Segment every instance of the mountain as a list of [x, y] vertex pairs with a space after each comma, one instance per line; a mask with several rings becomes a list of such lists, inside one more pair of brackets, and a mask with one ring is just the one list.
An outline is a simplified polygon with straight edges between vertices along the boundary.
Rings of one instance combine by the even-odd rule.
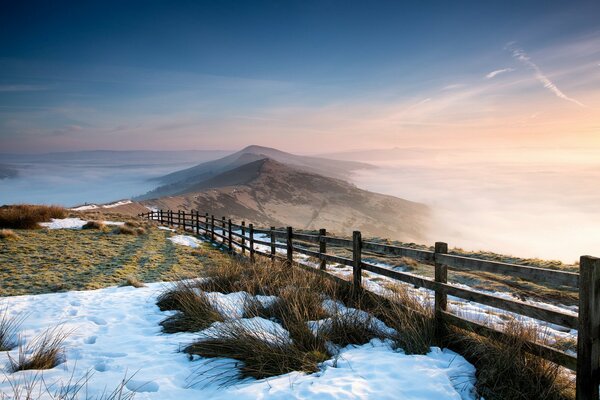
[[[309, 229], [327, 228], [330, 232], [348, 235], [354, 230], [359, 230], [368, 236], [379, 236], [407, 241], [423, 241], [429, 220], [429, 209], [425, 205], [360, 189], [346, 181], [317, 174], [267, 158], [263, 158], [245, 164], [189, 186], [187, 193], [142, 201], [140, 205], [165, 209], [193, 209], [211, 213], [218, 217], [225, 216], [238, 220], [246, 220], [262, 226], [281, 226], [290, 225], [298, 228]], [[128, 210], [139, 209], [129, 205]]]
[[171, 195], [183, 194], [198, 189], [198, 185], [206, 187], [202, 182], [206, 182], [212, 178], [252, 162], [267, 158], [296, 168], [305, 171], [336, 178], [345, 178], [354, 170], [375, 168], [368, 164], [350, 161], [331, 160], [317, 157], [300, 156], [280, 151], [276, 149], [254, 145], [249, 146], [238, 152], [219, 159], [202, 163], [193, 167], [189, 168], [166, 175], [156, 179], [163, 185], [137, 199], [148, 199]]

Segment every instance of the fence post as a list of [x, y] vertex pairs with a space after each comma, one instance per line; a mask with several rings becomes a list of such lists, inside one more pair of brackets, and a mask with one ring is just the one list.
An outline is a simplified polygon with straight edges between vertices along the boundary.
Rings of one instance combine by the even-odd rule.
[[221, 231], [223, 237], [222, 239], [223, 245], [225, 244], [226, 240], [226, 221], [225, 216], [222, 216], [221, 225], [222, 228]]
[[354, 231], [353, 234], [353, 288], [356, 294], [361, 289], [362, 279], [361, 256], [362, 244], [361, 231]]
[[194, 220], [196, 235], [199, 235], [200, 233], [200, 229], [199, 214], [198, 210], [195, 210], [195, 222]]
[[209, 214], [207, 211], [205, 214], [205, 227], [204, 225], [205, 236], [209, 237]]
[[291, 266], [293, 262], [293, 231], [291, 226], [288, 226], [287, 229], [286, 243], [287, 255], [287, 261], [290, 265]]
[[163, 224], [164, 224], [164, 218], [163, 211], [161, 208], [159, 212], [160, 223]]
[[271, 257], [273, 262], [275, 261], [276, 250], [275, 231], [275, 227], [271, 226], [273, 227], [270, 227], [270, 239], [271, 243], [270, 248]]
[[215, 241], [215, 220], [214, 215], [211, 215], [211, 241]]
[[241, 224], [241, 231], [242, 239], [241, 237], [242, 249], [242, 254], [245, 254], [245, 245], [246, 241], [245, 236], [246, 229], [245, 228], [245, 221], [242, 221]]
[[599, 396], [600, 368], [600, 258], [583, 255], [580, 259], [579, 294], [578, 335], [577, 348], [576, 400], [597, 400]]
[[[325, 255], [327, 251], [326, 238], [326, 229], [322, 228], [319, 231], [319, 255]], [[326, 267], [327, 263], [325, 258], [320, 258], [320, 269], [322, 270], [326, 270]]]
[[249, 229], [250, 249], [250, 258], [251, 262], [254, 262], [255, 260], [254, 241], [254, 228], [252, 223], [250, 223], [249, 225]]
[[174, 225], [173, 217], [173, 213], [172, 210], [168, 210], [168, 215], [169, 225], [172, 226]]
[[[182, 226], [181, 210], [177, 210], [178, 223], [178, 227], [181, 228]], [[183, 226], [183, 227], [185, 231], [185, 226]]]
[[[442, 311], [446, 311], [447, 307], [447, 294], [445, 289], [436, 287], [435, 291], [434, 308], [436, 339], [441, 347], [441, 342], [444, 336], [444, 326], [443, 322]], [[438, 254], [448, 254], [448, 247], [447, 243], [441, 242], [435, 242], [434, 257], [435, 266], [434, 279], [436, 283], [447, 284], [447, 277], [448, 273], [447, 266], [439, 262], [437, 258]]]
[[228, 219], [228, 243], [229, 251], [232, 252], [233, 252], [232, 232], [232, 223], [231, 219]]

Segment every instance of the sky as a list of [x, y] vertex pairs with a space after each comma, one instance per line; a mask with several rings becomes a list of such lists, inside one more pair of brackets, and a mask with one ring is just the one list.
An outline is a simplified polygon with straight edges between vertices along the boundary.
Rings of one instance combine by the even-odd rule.
[[214, 149], [235, 150], [254, 143], [300, 153], [330, 152], [370, 148], [407, 147], [464, 148], [524, 147], [529, 148], [600, 148], [600, 2], [594, 1], [360, 1], [76, 1], [6, 1], [0, 13], [0, 152], [24, 153], [101, 149]]

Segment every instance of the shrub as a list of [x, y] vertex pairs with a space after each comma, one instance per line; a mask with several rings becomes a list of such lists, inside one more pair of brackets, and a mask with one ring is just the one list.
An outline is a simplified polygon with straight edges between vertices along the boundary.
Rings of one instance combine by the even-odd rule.
[[17, 240], [20, 238], [13, 230], [9, 229], [0, 229], [0, 240]]
[[30, 370], [51, 369], [63, 362], [64, 362], [64, 350], [63, 343], [68, 335], [56, 328], [52, 328], [47, 330], [40, 335], [36, 337], [27, 345], [20, 344], [16, 360], [9, 355], [9, 370], [15, 372], [25, 370]]
[[28, 205], [22, 204], [24, 205], [6, 205], [0, 207], [0, 228], [25, 229], [36, 229], [40, 228], [39, 223], [49, 221], [53, 218], [65, 218], [67, 214], [66, 210], [62, 207], [58, 206]]
[[82, 229], [96, 229], [101, 230], [105, 228], [105, 226], [104, 222], [100, 221], [92, 220], [93, 221], [89, 221], [84, 225], [83, 225]]

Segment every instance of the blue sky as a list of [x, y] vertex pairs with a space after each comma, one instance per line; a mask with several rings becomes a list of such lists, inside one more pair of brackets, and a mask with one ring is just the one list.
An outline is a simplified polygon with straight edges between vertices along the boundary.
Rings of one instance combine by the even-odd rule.
[[0, 152], [30, 152], [89, 149], [234, 149], [255, 143], [303, 152], [312, 152], [317, 142], [325, 151], [399, 146], [524, 145], [600, 145], [600, 90], [600, 3], [596, 1], [465, 1], [461, 2], [241, 1], [5, 2], [0, 17]]

